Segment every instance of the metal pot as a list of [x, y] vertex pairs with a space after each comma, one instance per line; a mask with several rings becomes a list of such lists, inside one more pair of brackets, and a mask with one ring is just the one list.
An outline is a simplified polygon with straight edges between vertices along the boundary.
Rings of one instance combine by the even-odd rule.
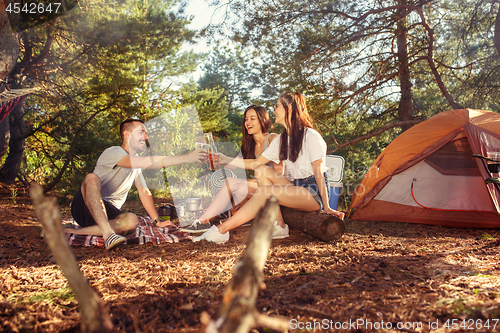
[[185, 200], [186, 208], [187, 211], [197, 211], [202, 210], [202, 199], [200, 198], [189, 198]]
[[184, 200], [181, 200], [176, 204], [175, 209], [177, 214], [179, 218], [181, 218], [185, 216], [186, 210], [186, 204]]

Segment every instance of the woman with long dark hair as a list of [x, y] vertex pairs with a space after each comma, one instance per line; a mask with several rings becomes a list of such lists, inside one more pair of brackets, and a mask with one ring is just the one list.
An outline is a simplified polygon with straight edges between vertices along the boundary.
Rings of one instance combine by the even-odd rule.
[[[274, 140], [263, 154], [255, 159], [242, 159], [238, 158], [231, 160], [223, 155], [219, 156], [221, 164], [232, 165], [254, 170], [259, 186], [257, 190], [250, 199], [228, 220], [217, 226], [213, 226], [202, 235], [193, 239], [195, 242], [203, 239], [217, 243], [223, 243], [229, 240], [229, 231], [254, 218], [259, 209], [263, 207], [268, 198], [273, 195], [277, 198], [280, 205], [303, 211], [315, 211], [324, 209], [326, 213], [336, 215], [343, 220], [344, 214], [330, 208], [327, 187], [327, 179], [325, 162], [327, 145], [321, 136], [314, 128], [306, 104], [303, 94], [286, 92], [279, 97], [274, 109], [277, 123], [283, 125], [285, 129], [278, 139]], [[288, 228], [280, 214], [273, 230], [273, 239], [287, 237], [289, 233]], [[283, 161], [288, 178], [265, 165], [270, 161], [278, 163]]]
[[[267, 148], [272, 141], [277, 137], [277, 134], [271, 133], [273, 126], [268, 113], [264, 107], [255, 105], [250, 105], [244, 112], [242, 126], [243, 139], [242, 137], [241, 155], [245, 159], [254, 159], [261, 155]], [[210, 220], [218, 214], [226, 210], [231, 200], [230, 194], [224, 186], [216, 195], [211, 203], [204, 213], [189, 226], [181, 229], [182, 231], [190, 233], [200, 233], [206, 231], [211, 227]], [[256, 179], [249, 180], [231, 177], [226, 180], [232, 193], [233, 200], [235, 205], [239, 204], [242, 200], [254, 193], [258, 187]], [[279, 164], [271, 163], [268, 164], [276, 170], [281, 170]]]

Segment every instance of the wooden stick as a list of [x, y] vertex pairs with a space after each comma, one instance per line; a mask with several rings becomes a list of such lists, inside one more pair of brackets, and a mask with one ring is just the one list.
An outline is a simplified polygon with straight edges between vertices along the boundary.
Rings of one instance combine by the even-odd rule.
[[255, 312], [254, 315], [256, 326], [269, 328], [275, 331], [280, 331], [284, 332], [289, 330], [290, 328], [290, 323], [288, 319], [286, 318], [276, 317], [272, 317]]
[[108, 332], [112, 330], [113, 326], [107, 309], [98, 295], [88, 283], [88, 281], [80, 271], [74, 255], [69, 246], [62, 228], [62, 220], [59, 208], [55, 198], [46, 198], [43, 193], [43, 187], [34, 183], [29, 188], [30, 195], [33, 201], [36, 213], [42, 224], [45, 234], [45, 238], [57, 263], [68, 280], [69, 284], [75, 295], [80, 307], [81, 319], [81, 329], [83, 333]]
[[236, 271], [233, 277], [226, 288], [216, 320], [211, 320], [206, 328], [206, 332], [229, 333], [245, 333], [249, 332], [251, 328], [264, 323], [273, 327], [286, 330], [289, 326], [289, 322], [280, 318], [269, 318], [265, 319], [263, 315], [256, 313], [255, 304], [259, 289], [264, 288], [262, 273], [269, 251], [274, 223], [278, 215], [278, 203], [276, 197], [271, 197], [266, 204], [264, 208], [259, 211], [252, 224], [248, 237], [246, 249], [235, 267]]

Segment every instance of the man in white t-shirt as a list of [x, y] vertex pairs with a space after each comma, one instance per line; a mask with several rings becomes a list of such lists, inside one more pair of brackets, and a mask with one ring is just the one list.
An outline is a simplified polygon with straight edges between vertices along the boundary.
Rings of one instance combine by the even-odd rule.
[[172, 222], [160, 220], [154, 204], [153, 199], [140, 170], [145, 168], [156, 169], [179, 164], [200, 162], [206, 160], [206, 152], [199, 149], [195, 150], [188, 154], [179, 156], [153, 156], [141, 157], [137, 155], [146, 149], [148, 137], [146, 127], [142, 121], [135, 119], [127, 119], [121, 123], [120, 130], [122, 145], [108, 148], [100, 155], [94, 171], [85, 177], [80, 188], [76, 194], [71, 205], [72, 216], [82, 228], [70, 231], [75, 234], [103, 236], [105, 240], [105, 247], [109, 250], [123, 243], [126, 239], [121, 235], [135, 229], [138, 224], [138, 218], [134, 213], [121, 212], [122, 208], [133, 182], [137, 188], [142, 205], [158, 227], [166, 227]]

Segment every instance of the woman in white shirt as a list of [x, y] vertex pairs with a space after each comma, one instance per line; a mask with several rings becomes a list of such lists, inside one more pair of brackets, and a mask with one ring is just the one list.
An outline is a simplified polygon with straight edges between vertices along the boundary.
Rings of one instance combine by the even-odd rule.
[[[278, 135], [275, 133], [271, 133], [273, 125], [269, 117], [268, 111], [263, 106], [252, 105], [245, 109], [243, 116], [242, 131], [243, 136], [241, 150], [241, 154], [244, 159], [254, 159], [260, 156], [268, 147]], [[226, 210], [231, 201], [231, 195], [233, 200], [234, 205], [238, 205], [245, 198], [252, 195], [257, 189], [258, 185], [255, 179], [249, 179], [232, 178], [227, 178], [227, 183], [232, 194], [229, 194], [225, 185], [217, 194], [212, 202], [202, 215], [190, 225], [181, 229], [181, 231], [194, 234], [205, 232], [211, 227], [210, 220], [218, 214]], [[278, 171], [281, 170], [280, 164], [271, 162], [268, 165]]]
[[[223, 243], [229, 240], [229, 231], [254, 218], [259, 209], [263, 207], [268, 198], [273, 195], [277, 198], [280, 205], [303, 211], [315, 211], [324, 209], [326, 213], [336, 215], [343, 220], [344, 213], [329, 208], [329, 203], [325, 162], [327, 145], [319, 133], [313, 128], [311, 118], [308, 112], [305, 99], [302, 94], [285, 92], [279, 98], [274, 110], [276, 118], [276, 123], [283, 125], [285, 129], [281, 135], [271, 143], [269, 147], [257, 159], [244, 159], [238, 158], [231, 160], [221, 154], [219, 162], [249, 169], [254, 169], [259, 188], [248, 202], [244, 205], [228, 220], [217, 226], [213, 226], [202, 235], [193, 239], [195, 242], [203, 239], [217, 243]], [[289, 232], [287, 226], [280, 215], [273, 230], [273, 239], [287, 237]], [[284, 160], [284, 166], [287, 171], [288, 179], [265, 164], [271, 161], [278, 163]]]

